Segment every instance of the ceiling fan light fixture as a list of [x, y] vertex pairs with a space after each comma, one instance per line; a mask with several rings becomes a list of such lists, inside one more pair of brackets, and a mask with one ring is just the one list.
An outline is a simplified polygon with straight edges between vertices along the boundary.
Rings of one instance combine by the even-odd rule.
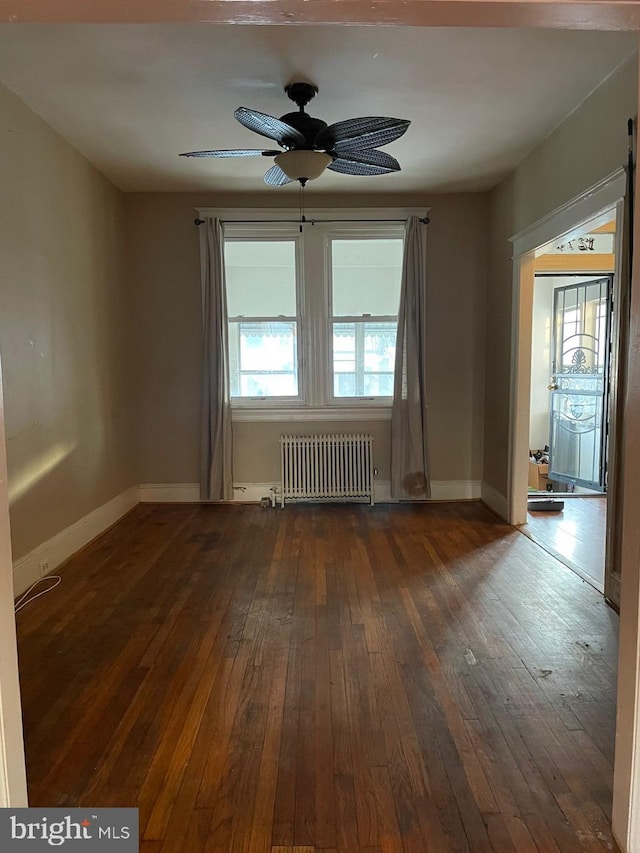
[[290, 180], [306, 181], [318, 178], [334, 160], [330, 155], [322, 152], [304, 149], [286, 151], [275, 157], [275, 162]]

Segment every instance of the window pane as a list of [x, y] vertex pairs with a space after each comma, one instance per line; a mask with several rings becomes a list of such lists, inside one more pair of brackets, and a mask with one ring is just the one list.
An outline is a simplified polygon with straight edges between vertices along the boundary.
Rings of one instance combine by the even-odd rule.
[[333, 316], [359, 316], [366, 314], [377, 316], [394, 316], [398, 313], [402, 267], [403, 239], [387, 239], [331, 240], [332, 268], [332, 304]]
[[242, 397], [275, 397], [296, 396], [297, 390], [295, 377], [283, 374], [242, 374], [240, 378], [240, 388]]
[[342, 373], [334, 375], [334, 396], [339, 397], [352, 397], [356, 396], [356, 378], [354, 373]]
[[364, 368], [366, 373], [387, 372], [393, 373], [394, 369], [397, 328], [395, 323], [365, 323], [360, 324], [364, 331]]
[[364, 379], [364, 396], [393, 396], [394, 377], [392, 373], [379, 374], [365, 374]]
[[370, 396], [392, 396], [396, 337], [396, 323], [363, 322], [333, 323], [333, 352], [334, 396], [339, 397]]
[[272, 396], [298, 396], [297, 352], [297, 334], [296, 323], [243, 322], [231, 321], [229, 333], [231, 396], [267, 397]]
[[286, 241], [226, 241], [224, 246], [228, 310], [228, 317], [296, 317], [296, 282], [295, 241]]
[[334, 372], [339, 373], [355, 371], [355, 324], [351, 324], [334, 324], [333, 345], [333, 354]]

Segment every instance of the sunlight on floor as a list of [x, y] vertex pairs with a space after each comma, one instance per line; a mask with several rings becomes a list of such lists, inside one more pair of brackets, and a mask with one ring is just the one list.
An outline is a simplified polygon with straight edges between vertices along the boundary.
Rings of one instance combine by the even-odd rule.
[[582, 577], [602, 592], [604, 587], [605, 548], [606, 532], [606, 495], [596, 497], [574, 498], [565, 500], [563, 511], [558, 513], [542, 512], [528, 512], [527, 523], [521, 527], [522, 532], [546, 550], [554, 555]]

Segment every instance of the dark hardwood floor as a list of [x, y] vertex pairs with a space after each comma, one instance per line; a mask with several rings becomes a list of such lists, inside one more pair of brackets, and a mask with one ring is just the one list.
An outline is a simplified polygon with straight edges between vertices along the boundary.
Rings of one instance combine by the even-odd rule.
[[414, 853], [615, 850], [610, 828], [618, 618], [597, 592], [518, 531], [502, 523], [478, 502], [418, 506], [290, 506], [282, 511], [249, 506], [141, 506], [64, 567], [62, 585], [18, 614], [19, 650], [31, 805], [139, 806], [142, 853], [317, 853]]

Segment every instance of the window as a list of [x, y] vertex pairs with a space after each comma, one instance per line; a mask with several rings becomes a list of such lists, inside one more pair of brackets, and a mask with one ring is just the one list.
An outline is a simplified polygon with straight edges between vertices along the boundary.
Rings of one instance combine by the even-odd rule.
[[392, 397], [398, 308], [399, 304], [403, 243], [402, 239], [339, 239], [331, 239], [331, 302], [333, 397]]
[[296, 243], [291, 240], [256, 241], [238, 241], [226, 240], [225, 245], [225, 265], [229, 330], [229, 354], [231, 398], [297, 398], [299, 394], [297, 295], [296, 274]]
[[232, 406], [251, 410], [340, 409], [347, 411], [377, 407], [390, 408], [393, 391], [396, 338], [402, 267], [404, 222], [322, 223], [308, 224], [301, 235], [296, 224], [269, 222], [268, 218], [258, 224], [237, 222], [226, 224], [224, 250], [229, 328], [229, 354]]

